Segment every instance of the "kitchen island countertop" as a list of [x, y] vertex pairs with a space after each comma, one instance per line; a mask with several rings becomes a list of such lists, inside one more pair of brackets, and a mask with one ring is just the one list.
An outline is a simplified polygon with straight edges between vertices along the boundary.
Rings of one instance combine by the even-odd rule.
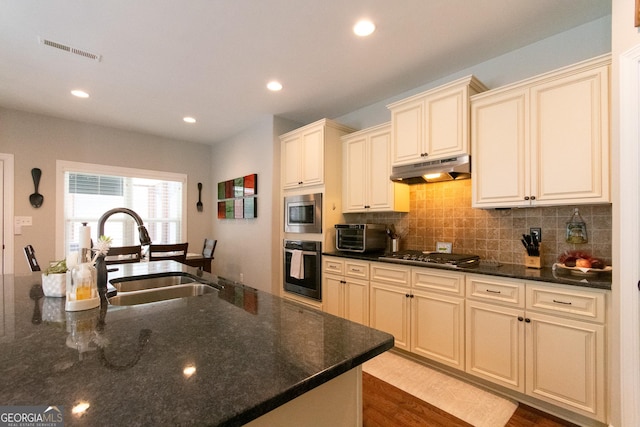
[[[81, 312], [64, 312], [64, 298], [39, 297], [37, 291], [41, 282], [40, 273], [24, 276], [2, 275], [0, 323], [0, 402], [4, 405], [28, 406], [39, 405], [63, 407], [65, 425], [242, 425], [349, 371], [393, 346], [393, 336], [209, 274], [172, 261], [124, 264], [110, 277], [144, 275], [175, 271], [193, 275], [216, 286], [218, 290], [209, 294], [129, 307], [106, 306]], [[83, 413], [73, 414], [71, 408], [82, 403], [90, 406]]]

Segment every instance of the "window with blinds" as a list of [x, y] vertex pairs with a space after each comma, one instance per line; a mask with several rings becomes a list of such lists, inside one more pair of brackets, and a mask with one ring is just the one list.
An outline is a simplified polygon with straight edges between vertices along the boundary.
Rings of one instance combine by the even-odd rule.
[[[108, 168], [104, 166], [79, 164], [64, 162], [64, 166], [58, 168], [64, 187], [64, 252], [76, 251], [79, 239], [79, 228], [84, 222], [91, 226], [93, 240], [97, 238], [99, 218], [108, 210], [119, 207], [130, 208], [141, 216], [153, 243], [179, 243], [185, 241], [186, 217], [184, 198], [184, 187], [186, 183], [186, 175], [132, 169]], [[137, 225], [129, 215], [117, 213], [109, 217], [105, 224], [104, 235], [111, 237], [113, 241], [113, 246], [123, 246], [139, 244]], [[107, 173], [111, 169], [117, 173]]]

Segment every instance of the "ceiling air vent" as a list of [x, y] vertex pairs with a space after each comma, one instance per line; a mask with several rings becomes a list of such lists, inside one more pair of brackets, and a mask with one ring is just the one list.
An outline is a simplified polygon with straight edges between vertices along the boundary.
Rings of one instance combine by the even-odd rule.
[[89, 52], [85, 50], [73, 47], [57, 42], [40, 37], [39, 38], [39, 43], [43, 45], [55, 48], [71, 53], [93, 60], [100, 62], [101, 58], [101, 55]]

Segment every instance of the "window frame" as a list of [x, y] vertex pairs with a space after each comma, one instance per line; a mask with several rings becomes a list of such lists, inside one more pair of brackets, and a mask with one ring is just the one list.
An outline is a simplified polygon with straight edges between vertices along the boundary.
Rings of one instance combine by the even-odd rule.
[[[56, 205], [55, 246], [55, 253], [56, 259], [62, 259], [66, 257], [64, 240], [65, 236], [64, 203], [65, 205], [65, 173], [97, 174], [102, 175], [122, 176], [147, 179], [155, 179], [181, 182], [183, 187], [181, 204], [182, 208], [182, 219], [180, 229], [181, 236], [184, 236], [183, 240], [187, 241], [187, 185], [188, 181], [187, 174], [125, 167], [104, 165], [60, 160], [56, 160]], [[95, 237], [96, 230], [92, 230], [92, 237]]]

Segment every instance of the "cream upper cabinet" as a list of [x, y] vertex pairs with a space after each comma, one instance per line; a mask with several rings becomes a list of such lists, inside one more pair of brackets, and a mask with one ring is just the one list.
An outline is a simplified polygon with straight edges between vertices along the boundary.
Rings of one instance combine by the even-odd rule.
[[468, 76], [445, 85], [388, 105], [392, 118], [392, 165], [394, 166], [444, 158], [461, 154], [469, 154], [469, 100], [470, 96], [486, 90], [485, 86], [473, 76]]
[[391, 125], [388, 123], [342, 136], [343, 170], [343, 189], [342, 193], [343, 201], [343, 212], [347, 213], [356, 212], [390, 211], [409, 212], [409, 189], [407, 185], [390, 181], [391, 169]]
[[303, 187], [321, 185], [325, 183], [325, 170], [337, 167], [339, 174], [340, 156], [340, 137], [354, 130], [326, 119], [323, 119], [288, 133], [281, 136], [282, 182], [283, 189], [293, 189]]
[[610, 57], [606, 55], [499, 89], [473, 96], [471, 100], [472, 180], [472, 206], [480, 208], [513, 207], [573, 204], [594, 204], [610, 202], [609, 74], [610, 70]]

